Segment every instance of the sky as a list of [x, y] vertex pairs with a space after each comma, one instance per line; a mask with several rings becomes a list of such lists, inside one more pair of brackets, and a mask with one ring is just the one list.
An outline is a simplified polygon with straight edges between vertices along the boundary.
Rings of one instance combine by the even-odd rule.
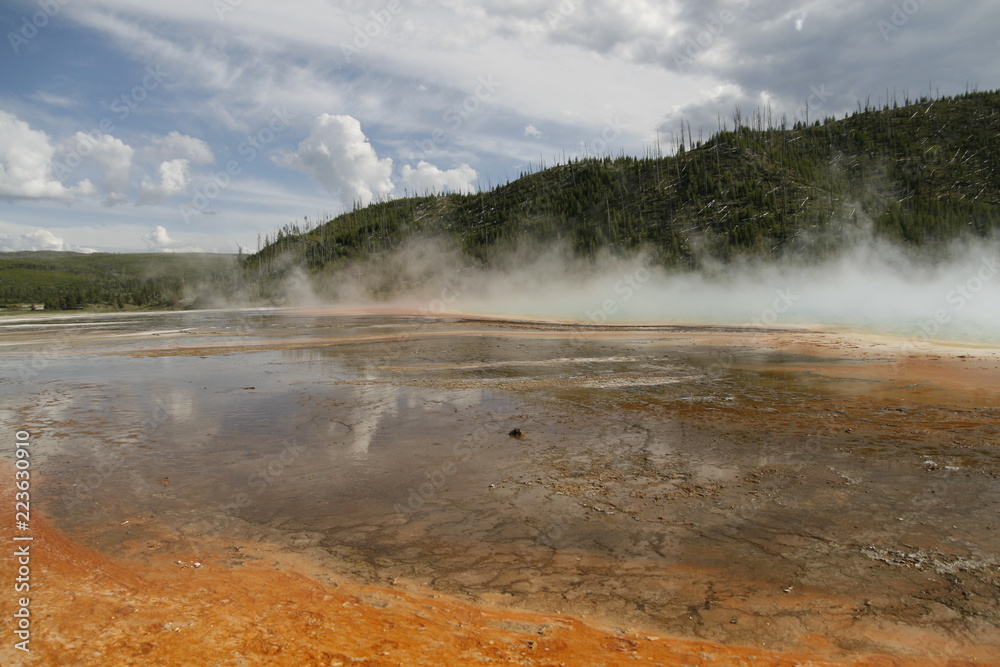
[[731, 127], [734, 109], [770, 108], [774, 122], [841, 116], [863, 103], [1000, 88], [1000, 4], [994, 0], [863, 0], [373, 0], [170, 0], [5, 0], [0, 9], [0, 250], [167, 252], [256, 250], [259, 240], [284, 224], [316, 221], [377, 200], [431, 192], [467, 192], [488, 189], [530, 171], [577, 157], [674, 151], [683, 126], [705, 140], [724, 123]]

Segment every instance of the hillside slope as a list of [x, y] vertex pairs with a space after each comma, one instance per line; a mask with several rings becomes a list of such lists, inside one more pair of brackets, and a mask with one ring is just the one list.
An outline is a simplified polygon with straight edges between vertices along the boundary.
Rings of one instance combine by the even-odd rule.
[[583, 257], [605, 249], [624, 251], [646, 247], [662, 265], [695, 267], [703, 253], [725, 260], [737, 254], [775, 256], [789, 253], [822, 255], [843, 241], [846, 228], [868, 226], [878, 235], [909, 245], [925, 245], [967, 234], [983, 236], [997, 229], [1000, 200], [1000, 90], [913, 103], [895, 108], [862, 108], [847, 118], [772, 129], [760, 111], [747, 120], [734, 113], [738, 129], [719, 132], [704, 143], [680, 147], [669, 157], [583, 159], [529, 174], [485, 193], [408, 198], [379, 203], [341, 215], [311, 230], [289, 224], [245, 263], [260, 274], [270, 274], [278, 257], [292, 255], [297, 262], [314, 269], [396, 248], [411, 234], [442, 236], [454, 241], [476, 262], [489, 265], [494, 256], [519, 242], [561, 240]]

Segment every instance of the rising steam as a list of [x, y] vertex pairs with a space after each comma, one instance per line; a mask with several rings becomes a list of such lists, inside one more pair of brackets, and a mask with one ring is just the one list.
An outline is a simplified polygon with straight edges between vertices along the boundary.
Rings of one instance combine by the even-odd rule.
[[640, 252], [625, 258], [608, 253], [593, 259], [580, 259], [558, 245], [513, 250], [486, 271], [440, 239], [411, 239], [398, 249], [336, 271], [308, 276], [296, 271], [288, 281], [286, 305], [315, 307], [320, 305], [369, 306], [376, 303], [383, 309], [428, 316], [487, 316], [593, 324], [708, 324], [775, 327], [798, 326], [844, 327], [900, 336], [913, 345], [933, 341], [1000, 343], [1000, 242], [983, 240], [958, 242], [930, 253], [909, 252], [869, 236], [822, 262], [789, 258], [780, 262], [741, 260], [725, 264], [705, 259], [697, 272], [664, 269], [651, 263], [649, 254]]

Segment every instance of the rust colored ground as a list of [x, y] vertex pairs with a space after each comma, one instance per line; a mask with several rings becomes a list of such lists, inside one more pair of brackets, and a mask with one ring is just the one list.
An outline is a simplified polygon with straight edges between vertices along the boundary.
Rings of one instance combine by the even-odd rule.
[[[806, 638], [815, 655], [774, 653], [767, 650], [612, 631], [570, 616], [530, 613], [475, 605], [418, 587], [376, 587], [318, 570], [308, 559], [264, 542], [236, 544], [211, 537], [175, 538], [167, 548], [148, 549], [146, 544], [127, 544], [115, 560], [68, 538], [34, 510], [31, 525], [31, 653], [15, 650], [11, 622], [20, 594], [12, 591], [17, 570], [11, 518], [0, 524], [0, 628], [0, 665], [635, 665], [865, 665], [873, 667], [1000, 665], [986, 654], [976, 663], [935, 658], [905, 659], [876, 654], [831, 662], [831, 644], [821, 636]], [[973, 359], [961, 351], [935, 350], [903, 351], [882, 339], [841, 335], [755, 334], [736, 331], [699, 334], [692, 345], [755, 345], [811, 355], [857, 359], [891, 357], [890, 361], [866, 365], [866, 376], [932, 384], [925, 401], [945, 396], [966, 408], [996, 405], [999, 359], [996, 351], [979, 351]], [[141, 351], [142, 356], [207, 355], [235, 349], [256, 350], [347, 344], [359, 339], [297, 341], [281, 339], [198, 344]], [[0, 464], [0, 499], [9, 514], [14, 510], [13, 467]], [[756, 418], [721, 408], [737, 428], [779, 419], [772, 414]], [[821, 368], [825, 375], [851, 377], [852, 367], [834, 364]], [[701, 418], [703, 409], [691, 406], [689, 415], [678, 410], [678, 418]], [[781, 421], [802, 420], [797, 414], [780, 414]], [[32, 479], [33, 488], [44, 488], [45, 479]]]
[[[4, 595], [0, 602], [5, 629], [0, 659], [4, 665], [497, 665], [749, 665], [774, 666], [869, 665], [873, 667], [900, 667], [942, 663], [905, 661], [880, 655], [847, 662], [834, 662], [752, 649], [637, 635], [612, 634], [569, 617], [532, 614], [476, 607], [438, 595], [419, 595], [349, 583], [324, 584], [309, 576], [307, 564], [261, 545], [241, 548], [241, 558], [252, 560], [248, 566], [231, 567], [232, 548], [222, 544], [177, 545], [170, 556], [114, 561], [73, 542], [36, 515], [32, 523], [30, 654], [16, 650], [9, 626], [16, 602], [13, 594]], [[16, 565], [9, 547], [0, 559], [4, 581], [13, 581]], [[0, 540], [12, 546], [13, 529], [4, 525]], [[4, 504], [12, 506], [12, 489], [4, 485]], [[5, 468], [3, 479], [13, 479], [12, 470]]]

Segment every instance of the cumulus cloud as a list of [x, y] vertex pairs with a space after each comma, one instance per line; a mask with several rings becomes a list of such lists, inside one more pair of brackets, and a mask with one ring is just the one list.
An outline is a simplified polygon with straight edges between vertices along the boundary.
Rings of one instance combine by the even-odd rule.
[[184, 242], [171, 239], [166, 229], [161, 226], [156, 226], [153, 230], [142, 236], [142, 239], [148, 249], [154, 252], [202, 252], [201, 249]]
[[571, 43], [605, 55], [614, 55], [646, 63], [661, 55], [665, 46], [676, 32], [684, 10], [684, 4], [659, 0], [637, 0], [625, 3], [614, 0], [596, 0], [592, 2], [578, 3], [575, 11], [568, 11], [568, 6], [561, 5], [559, 9], [547, 14], [550, 39], [557, 42]]
[[524, 135], [535, 138], [541, 138], [544, 134], [533, 125], [529, 124], [524, 129]]
[[[962, 93], [968, 81], [994, 80], [978, 62], [971, 60], [958, 61], [957, 51], [996, 50], [996, 32], [990, 28], [1000, 16], [998, 5], [990, 0], [971, 0], [958, 11], [948, 4], [912, 3], [914, 11], [893, 16], [895, 6], [874, 3], [827, 3], [811, 0], [792, 3], [776, 0], [713, 2], [687, 4], [680, 31], [658, 63], [667, 69], [677, 68], [675, 56], [691, 56], [683, 69], [686, 73], [710, 76], [744, 92], [733, 104], [739, 104], [744, 111], [763, 106], [765, 92], [777, 118], [786, 113], [789, 121], [804, 120], [805, 102], [809, 101], [811, 119], [841, 114], [856, 107], [858, 100], [884, 101], [896, 89], [900, 104], [907, 90], [911, 98], [928, 93], [928, 79], [941, 86], [941, 94]], [[674, 108], [667, 117], [675, 129], [681, 118], [714, 132], [717, 112], [730, 113], [733, 107], [716, 107], [706, 98]], [[962, 34], [963, 48], [958, 50], [953, 36]]]
[[680, 12], [678, 5], [682, 3], [659, 0], [631, 0], [625, 3], [618, 0], [565, 0], [561, 2], [551, 2], [547, 0], [521, 0], [514, 2], [503, 0], [485, 0], [480, 3], [469, 3], [458, 0], [445, 0], [444, 4], [472, 25], [472, 36], [481, 41], [493, 34], [505, 35], [521, 42], [539, 38], [558, 44], [571, 44], [606, 55], [621, 53], [633, 56], [640, 50], [656, 50], [674, 32]]
[[148, 205], [160, 203], [172, 196], [184, 192], [189, 182], [189, 163], [187, 159], [173, 159], [161, 163], [159, 167], [160, 183], [155, 183], [148, 179], [143, 179], [140, 185], [140, 194], [136, 205]]
[[420, 161], [416, 169], [407, 164], [403, 166], [401, 172], [403, 180], [412, 187], [416, 194], [421, 194], [427, 192], [436, 193], [446, 191], [466, 193], [475, 191], [476, 187], [474, 183], [478, 175], [475, 169], [464, 163], [457, 168], [445, 171], [425, 161]]
[[48, 230], [40, 229], [17, 236], [0, 235], [0, 252], [31, 251], [67, 251], [83, 253], [92, 253], [97, 251], [90, 248], [84, 248], [68, 243]]
[[66, 186], [55, 177], [53, 161], [55, 150], [48, 135], [41, 131], [31, 129], [28, 123], [7, 112], [0, 110], [0, 198], [9, 200], [20, 199], [45, 199], [69, 202], [81, 195], [94, 194], [94, 187], [86, 178], [71, 188]]
[[[307, 173], [348, 206], [396, 192], [404, 163], [411, 181], [446, 188], [442, 176], [420, 171], [419, 159], [451, 168], [465, 162], [496, 179], [530, 159], [576, 153], [595, 156], [622, 149], [637, 156], [661, 137], [668, 146], [682, 123], [706, 138], [740, 106], [746, 119], [756, 107], [772, 104], [774, 121], [801, 116], [808, 99], [810, 118], [838, 115], [855, 108], [858, 99], [927, 94], [929, 79], [943, 95], [959, 93], [969, 84], [995, 89], [998, 75], [992, 60], [980, 54], [995, 52], [1000, 5], [996, 0], [966, 0], [958, 12], [951, 3], [913, 2], [877, 3], [782, 0], [448, 0], [412, 3], [370, 37], [372, 45], [348, 67], [340, 44], [351, 44], [372, 18], [370, 3], [354, 1], [315, 3], [311, 11], [290, 13], [278, 3], [244, 3], [221, 22], [215, 12], [192, 12], [182, 3], [152, 3], [135, 0], [94, 0], [65, 16], [136, 63], [154, 63], [170, 76], [122, 127], [151, 138], [135, 145], [143, 161], [133, 173], [137, 193], [148, 202], [165, 182], [161, 164], [187, 158], [193, 178], [212, 150], [257, 132], [275, 104], [292, 101], [300, 116], [271, 147], [291, 151], [275, 161]], [[40, 148], [12, 158], [31, 167], [11, 174], [11, 132], [0, 127], [0, 199], [25, 198], [71, 201], [100, 179], [95, 166], [51, 174], [48, 137], [38, 132]], [[91, 127], [94, 117], [74, 115], [101, 102], [99, 77], [82, 79], [70, 99], [36, 91], [37, 77], [12, 80], [10, 98], [21, 116], [79, 129]], [[260, 160], [246, 166], [243, 187], [287, 191], [288, 172], [276, 176]], [[232, 197], [200, 212], [260, 216], [263, 208]], [[476, 94], [480, 76], [503, 82], [488, 100]], [[125, 94], [139, 82], [130, 78], [102, 82]], [[92, 70], [105, 78], [126, 71], [98, 66]], [[605, 122], [613, 118], [620, 129], [605, 135]], [[70, 62], [72, 50], [50, 52]], [[332, 108], [344, 117], [319, 116]], [[159, 125], [170, 108], [169, 125]], [[149, 179], [143, 196], [140, 179]]]
[[215, 157], [209, 145], [201, 139], [181, 134], [177, 131], [172, 131], [165, 136], [152, 138], [150, 145], [143, 150], [144, 157], [153, 161], [165, 162], [170, 160], [183, 159], [193, 164], [210, 164], [215, 161]]
[[366, 205], [377, 199], [388, 196], [393, 188], [391, 177], [393, 163], [391, 158], [379, 159], [361, 128], [360, 122], [352, 116], [340, 115], [335, 116], [324, 113], [317, 118], [310, 135], [300, 143], [296, 152], [273, 157], [277, 164], [298, 170], [310, 176], [344, 204], [356, 202]]
[[[596, 0], [557, 2], [542, 0], [485, 0], [474, 5], [457, 0], [444, 0], [454, 12], [474, 25], [462, 32], [475, 34], [481, 43], [500, 35], [521, 42], [572, 46], [616, 64], [615, 71], [625, 76], [634, 66], [649, 67], [680, 75], [678, 79], [695, 85], [682, 100], [677, 96], [667, 102], [663, 130], [677, 130], [681, 119], [708, 135], [717, 128], [719, 113], [730, 114], [737, 103], [746, 112], [769, 104], [777, 121], [784, 113], [791, 122], [801, 119], [808, 99], [811, 117], [836, 116], [855, 108], [858, 100], [883, 101], [895, 86], [900, 103], [906, 89], [912, 98], [925, 94], [961, 94], [967, 82], [984, 86], [996, 79], [987, 60], [965, 56], [975, 52], [995, 52], [997, 42], [994, 27], [1000, 17], [1000, 5], [993, 0], [968, 0], [959, 12], [947, 3], [910, 2], [906, 3], [823, 2], [819, 0]], [[711, 97], [711, 89], [720, 85], [743, 92], [719, 107]], [[963, 46], [959, 49], [954, 36], [961, 35]]]
[[134, 149], [115, 137], [104, 133], [97, 137], [78, 131], [67, 143], [65, 147], [67, 154], [64, 163], [68, 166], [74, 164], [71, 158], [94, 163], [101, 172], [99, 183], [105, 194], [104, 201], [105, 205], [113, 205], [127, 198], [130, 185], [134, 153]]

